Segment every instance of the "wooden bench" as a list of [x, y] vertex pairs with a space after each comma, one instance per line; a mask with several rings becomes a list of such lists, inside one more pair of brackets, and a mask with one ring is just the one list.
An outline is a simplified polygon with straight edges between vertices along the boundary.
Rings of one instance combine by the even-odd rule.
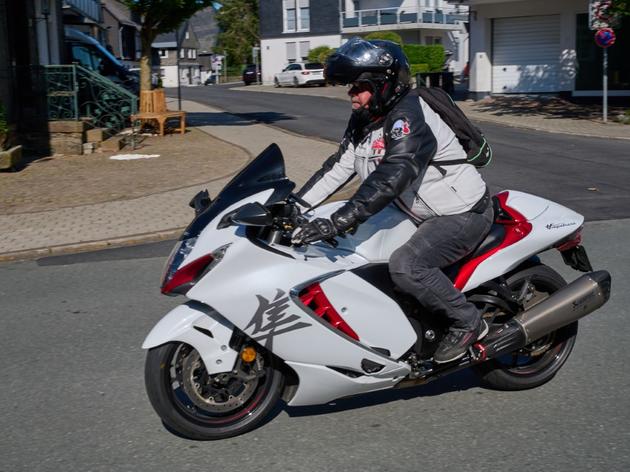
[[164, 136], [166, 121], [170, 118], [179, 118], [180, 122], [179, 130], [181, 134], [185, 134], [185, 117], [186, 113], [182, 111], [171, 111], [167, 110], [166, 105], [164, 89], [159, 88], [154, 90], [144, 90], [140, 92], [140, 112], [131, 116], [132, 123], [139, 122], [154, 121], [158, 123], [160, 136]]

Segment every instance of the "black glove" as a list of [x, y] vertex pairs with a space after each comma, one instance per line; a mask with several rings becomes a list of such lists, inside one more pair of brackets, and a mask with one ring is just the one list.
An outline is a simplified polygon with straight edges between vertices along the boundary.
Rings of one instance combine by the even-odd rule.
[[332, 238], [338, 234], [338, 230], [337, 229], [331, 220], [323, 218], [317, 218], [312, 221], [306, 223], [298, 227], [292, 236], [292, 244], [309, 244], [320, 240]]

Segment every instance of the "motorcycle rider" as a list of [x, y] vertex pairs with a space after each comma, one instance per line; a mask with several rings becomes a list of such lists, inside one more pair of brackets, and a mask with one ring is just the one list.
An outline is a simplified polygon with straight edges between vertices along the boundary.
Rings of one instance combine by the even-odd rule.
[[455, 134], [424, 101], [410, 90], [408, 61], [401, 48], [393, 42], [378, 40], [368, 41], [357, 37], [348, 41], [326, 60], [325, 75], [329, 82], [349, 85], [352, 113], [337, 153], [331, 156], [297, 194], [313, 208], [342, 187], [358, 174], [363, 181], [352, 197], [328, 219], [317, 218], [298, 227], [293, 235], [293, 243], [310, 243], [352, 231], [371, 216], [393, 203], [418, 225], [418, 229], [410, 239], [393, 253], [389, 262], [390, 275], [398, 288], [415, 297], [424, 308], [446, 316], [451, 322], [449, 331], [435, 351], [434, 361], [440, 363], [449, 362], [464, 356], [468, 347], [486, 334], [488, 327], [477, 308], [465, 298], [441, 270], [471, 253], [489, 231], [493, 217], [491, 200], [485, 183], [473, 165], [447, 162], [465, 159], [466, 155]]

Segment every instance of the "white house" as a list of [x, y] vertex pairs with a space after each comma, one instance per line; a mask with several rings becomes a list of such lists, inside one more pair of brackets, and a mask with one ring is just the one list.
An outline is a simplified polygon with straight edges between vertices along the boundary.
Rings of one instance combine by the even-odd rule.
[[467, 6], [450, 5], [444, 0], [316, 0], [269, 0], [260, 3], [260, 22], [262, 79], [265, 84], [273, 83], [274, 74], [281, 71], [288, 63], [304, 61], [311, 49], [320, 46], [338, 47], [349, 38], [356, 35], [363, 36], [374, 31], [396, 31], [405, 43], [424, 44], [443, 44], [446, 50], [452, 53], [449, 60], [449, 68], [456, 72], [462, 71], [468, 59]]
[[[577, 96], [602, 95], [602, 51], [594, 42], [594, 31], [589, 29], [588, 12], [589, 0], [462, 0], [450, 0], [452, 4], [464, 3], [470, 7], [470, 74], [469, 91], [477, 98], [492, 94], [529, 93], [553, 93]], [[625, 35], [618, 35], [617, 43], [609, 49], [609, 81], [610, 95], [630, 95], [630, 39]], [[620, 26], [630, 33], [630, 20], [625, 20]]]

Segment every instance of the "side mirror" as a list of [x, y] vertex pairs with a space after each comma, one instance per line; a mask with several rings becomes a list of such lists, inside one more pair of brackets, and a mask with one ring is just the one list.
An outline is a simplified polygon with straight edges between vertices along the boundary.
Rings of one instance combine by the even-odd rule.
[[249, 203], [238, 209], [231, 219], [234, 223], [249, 226], [270, 226], [273, 222], [273, 218], [270, 212], [261, 204], [257, 202]]

